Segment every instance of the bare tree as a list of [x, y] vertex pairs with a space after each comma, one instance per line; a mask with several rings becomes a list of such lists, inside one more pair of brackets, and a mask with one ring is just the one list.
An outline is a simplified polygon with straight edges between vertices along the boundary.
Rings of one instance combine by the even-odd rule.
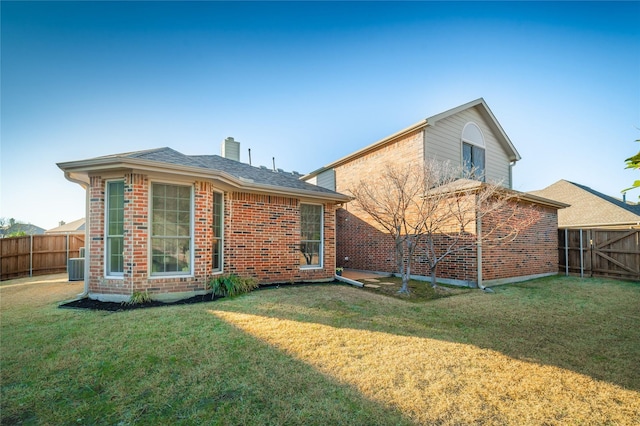
[[[494, 244], [514, 239], [522, 227], [527, 225], [520, 216], [516, 221], [517, 206], [516, 193], [496, 184], [485, 183], [460, 176], [472, 176], [443, 162], [427, 161], [423, 167], [416, 165], [387, 165], [378, 177], [362, 181], [349, 191], [354, 195], [356, 207], [363, 211], [394, 240], [397, 271], [402, 277], [401, 293], [409, 293], [408, 284], [414, 257], [419, 246], [430, 269], [432, 287], [437, 287], [436, 279], [438, 266], [443, 259], [455, 253], [475, 247], [480, 250], [483, 242]], [[499, 211], [502, 220], [492, 222], [491, 227], [482, 229], [482, 218]]]

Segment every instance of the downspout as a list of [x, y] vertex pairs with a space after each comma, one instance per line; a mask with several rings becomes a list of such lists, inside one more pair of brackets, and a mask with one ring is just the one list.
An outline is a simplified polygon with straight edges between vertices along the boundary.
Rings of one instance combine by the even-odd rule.
[[493, 290], [484, 286], [483, 284], [482, 269], [483, 262], [482, 251], [482, 217], [477, 210], [479, 206], [478, 199], [476, 197], [476, 224], [477, 246], [477, 287], [486, 292], [493, 293]]
[[[477, 286], [484, 291], [485, 287], [483, 286], [482, 271], [482, 222], [480, 214], [477, 210], [478, 204], [476, 201], [476, 224], [477, 246]], [[476, 200], [477, 202], [477, 195]]]
[[89, 216], [90, 208], [90, 184], [77, 178], [72, 177], [70, 173], [65, 171], [65, 178], [71, 182], [79, 184], [85, 191], [85, 247], [84, 274], [83, 272], [84, 283], [83, 292], [77, 295], [80, 298], [84, 298], [88, 296], [89, 290], [89, 281], [90, 251], [87, 245], [90, 241], [90, 221], [90, 214]]

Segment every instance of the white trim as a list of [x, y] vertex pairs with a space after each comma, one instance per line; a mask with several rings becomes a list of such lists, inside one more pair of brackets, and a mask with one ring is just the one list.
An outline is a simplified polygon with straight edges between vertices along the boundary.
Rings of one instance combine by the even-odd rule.
[[[178, 183], [162, 180], [151, 180], [150, 178], [149, 182], [147, 211], [148, 209], [147, 226], [148, 231], [147, 234], [147, 259], [148, 269], [147, 276], [149, 280], [156, 279], [187, 278], [191, 278], [195, 277], [194, 272], [194, 262], [195, 256], [194, 251], [195, 237], [194, 239], [195, 222], [195, 183], [191, 182], [190, 184]], [[152, 204], [153, 200], [153, 184], [169, 185], [186, 187], [190, 188], [190, 243], [189, 247], [190, 253], [189, 273], [178, 273], [174, 272], [166, 273], [153, 273], [152, 238], [153, 240], [153, 208]]]
[[[480, 127], [474, 122], [470, 121], [465, 124], [461, 133], [461, 138], [462, 142], [464, 142], [486, 149], [486, 144], [484, 135]], [[471, 128], [474, 127], [479, 133], [481, 141], [476, 141], [469, 138], [465, 138], [465, 132], [467, 128]]]
[[[108, 248], [109, 232], [108, 233], [109, 225], [109, 200], [110, 196], [109, 185], [110, 183], [121, 182], [123, 183], [123, 198], [124, 200], [125, 186], [125, 178], [115, 178], [113, 179], [104, 180], [104, 204], [103, 208], [104, 212], [103, 221], [104, 226], [103, 231], [104, 238], [103, 239], [103, 274], [106, 279], [124, 280], [124, 267], [125, 263], [124, 258], [124, 232], [123, 235], [123, 242], [122, 246], [123, 252], [122, 265], [123, 269], [123, 273], [112, 273], [109, 269], [110, 261], [108, 260], [109, 254]], [[123, 199], [123, 227], [124, 225], [124, 201]]]
[[[210, 271], [212, 275], [218, 275], [224, 273], [224, 255], [225, 237], [224, 239], [225, 231], [225, 192], [221, 190], [216, 190], [214, 187], [213, 192], [213, 196], [217, 193], [222, 196], [221, 227], [221, 242], [220, 263], [220, 267], [218, 271], [213, 268], [213, 258], [212, 261], [212, 270]], [[216, 226], [212, 222], [211, 227]], [[215, 210], [214, 212], [215, 216]]]

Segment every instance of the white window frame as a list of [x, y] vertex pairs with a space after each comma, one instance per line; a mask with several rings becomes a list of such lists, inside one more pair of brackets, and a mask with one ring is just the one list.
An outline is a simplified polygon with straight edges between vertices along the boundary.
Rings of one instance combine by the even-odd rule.
[[[224, 271], [224, 245], [225, 241], [224, 237], [225, 229], [224, 213], [225, 209], [225, 205], [224, 192], [214, 190], [214, 202], [215, 200], [215, 195], [218, 194], [221, 196], [220, 229], [221, 235], [219, 239], [220, 243], [220, 251], [219, 255], [220, 267], [216, 269], [213, 263], [213, 250], [212, 253], [212, 274], [222, 274]], [[215, 218], [215, 202], [214, 204], [214, 220]], [[214, 222], [211, 226], [215, 226]], [[214, 242], [216, 241], [214, 238]]]
[[[324, 213], [325, 213], [323, 204], [313, 203], [308, 203], [304, 202], [300, 204], [300, 210], [299, 214], [300, 222], [300, 246], [303, 242], [302, 237], [302, 205], [320, 206], [320, 234], [318, 258], [319, 263], [310, 265], [302, 264], [301, 262], [300, 268], [305, 270], [316, 269], [322, 269], [324, 261]], [[304, 240], [307, 241], [316, 241], [314, 240]]]
[[[481, 181], [485, 182], [487, 171], [487, 153], [484, 135], [480, 126], [473, 122], [467, 122], [463, 128], [461, 136], [461, 143], [460, 147], [461, 151], [461, 165], [465, 173], [469, 172], [466, 167], [464, 156], [464, 145], [466, 144], [472, 146], [472, 158], [473, 156], [473, 147], [481, 148], [483, 150], [484, 156], [482, 175], [476, 178]], [[480, 140], [476, 140], [467, 133], [468, 128], [475, 128], [479, 136]], [[471, 167], [475, 167], [473, 163]]]
[[[112, 272], [110, 269], [109, 232], [109, 223], [110, 191], [110, 184], [119, 182], [123, 184], [123, 198], [126, 191], [124, 187], [124, 179], [112, 179], [108, 180], [105, 180], [105, 185], [104, 192], [105, 196], [104, 200], [104, 257], [103, 255], [104, 263], [104, 277], [111, 279], [124, 279], [124, 271], [125, 267], [124, 256], [124, 228], [123, 230], [122, 241], [123, 257], [122, 272]], [[123, 222], [124, 220], [124, 199], [123, 201]]]
[[[147, 243], [148, 249], [148, 277], [151, 279], [177, 278], [194, 277], [194, 262], [195, 258], [194, 251], [195, 207], [194, 183], [153, 180], [149, 182], [148, 205], [148, 239]], [[190, 227], [189, 240], [190, 238], [189, 249], [190, 253], [189, 260], [189, 272], [153, 272], [153, 207], [153, 189], [155, 184], [163, 185], [189, 187], [190, 191]]]

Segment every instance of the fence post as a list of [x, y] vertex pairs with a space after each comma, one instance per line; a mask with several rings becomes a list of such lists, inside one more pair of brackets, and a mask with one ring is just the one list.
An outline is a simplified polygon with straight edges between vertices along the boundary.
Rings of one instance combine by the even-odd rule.
[[569, 246], [568, 234], [568, 230], [569, 229], [565, 228], [565, 239], [564, 243], [565, 249], [565, 276], [569, 276], [569, 249], [568, 244]]
[[29, 277], [32, 277], [33, 267], [33, 234], [31, 234], [30, 237], [30, 248], [29, 267]]
[[588, 234], [587, 234], [589, 242], [590, 262], [590, 277], [593, 278], [594, 276], [595, 263], [594, 254], [594, 247], [593, 240], [595, 236], [595, 231], [593, 230], [588, 230]]
[[584, 252], [583, 251], [583, 230], [581, 227], [580, 232], [580, 274], [581, 278], [584, 278], [584, 267], [583, 256]]

